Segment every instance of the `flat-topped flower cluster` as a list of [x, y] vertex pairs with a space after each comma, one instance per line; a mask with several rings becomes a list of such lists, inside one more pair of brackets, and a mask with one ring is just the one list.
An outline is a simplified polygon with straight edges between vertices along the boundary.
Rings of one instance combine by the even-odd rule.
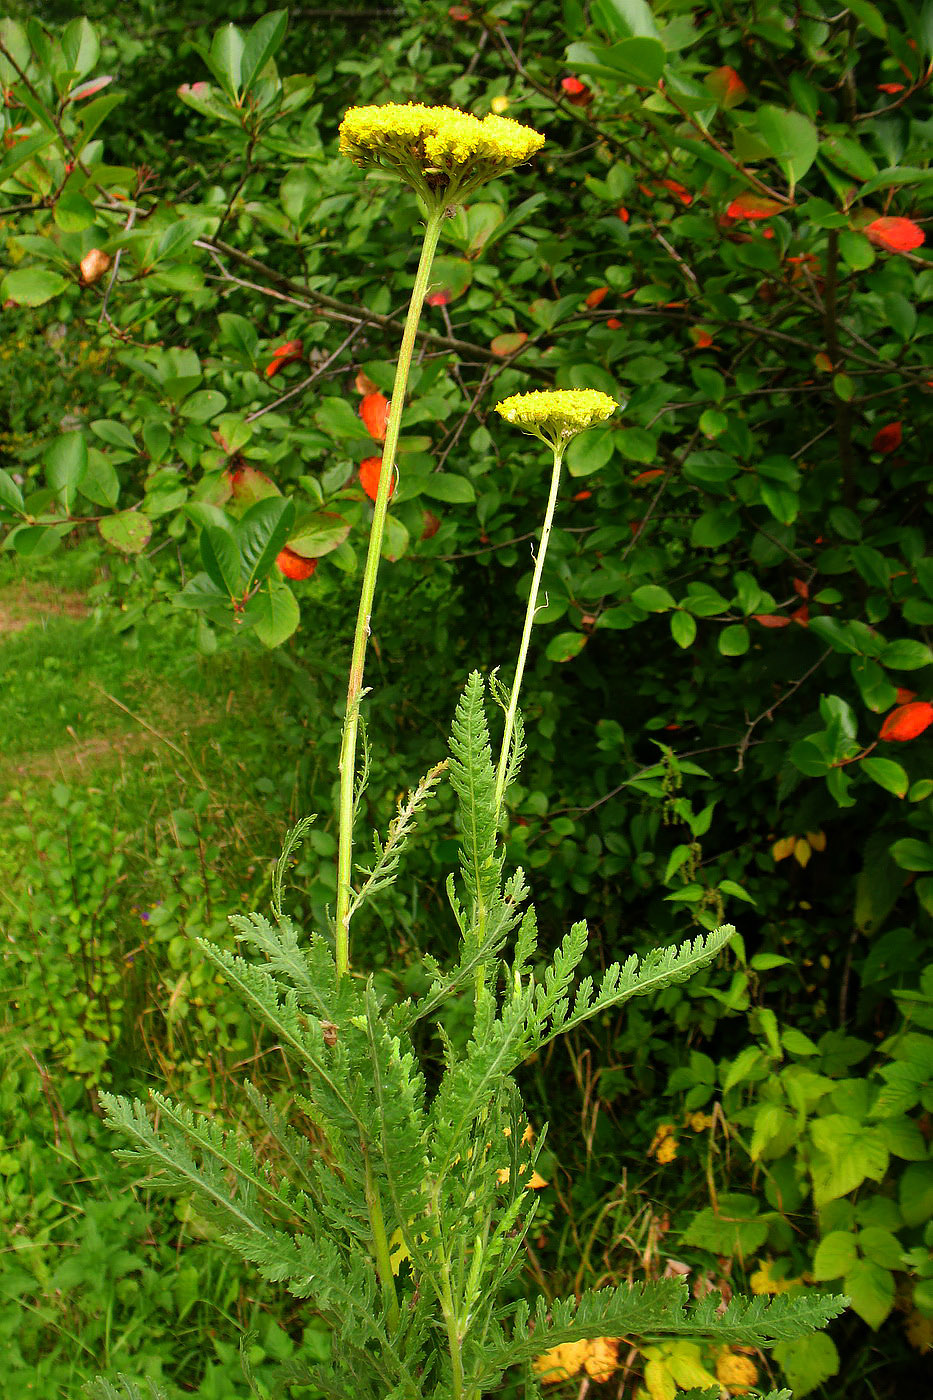
[[510, 119], [490, 114], [481, 119], [455, 108], [427, 106], [409, 103], [349, 108], [340, 127], [340, 150], [359, 166], [391, 168], [426, 198], [461, 199], [484, 183], [520, 165], [543, 146], [545, 139], [541, 134]]
[[567, 441], [578, 433], [608, 419], [618, 407], [617, 402], [609, 395], [597, 390], [584, 389], [576, 390], [534, 391], [513, 395], [496, 404], [496, 410], [511, 424], [542, 438], [556, 446]]

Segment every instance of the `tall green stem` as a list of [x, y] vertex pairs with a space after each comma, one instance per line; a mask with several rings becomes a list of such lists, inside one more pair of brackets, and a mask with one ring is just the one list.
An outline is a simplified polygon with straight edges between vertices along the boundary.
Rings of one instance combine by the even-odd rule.
[[390, 490], [394, 477], [395, 459], [416, 333], [445, 213], [442, 207], [431, 211], [427, 217], [424, 241], [407, 314], [397, 365], [386, 432], [378, 492], [376, 497], [353, 645], [339, 764], [340, 779], [336, 917], [336, 964], [338, 980], [349, 971], [349, 936], [356, 753], [366, 651]]
[[495, 796], [497, 819], [501, 813], [510, 750], [519, 696], [537, 605], [537, 600], [556, 504], [564, 449], [562, 445], [553, 445], [554, 455], [550, 489], [526, 611], [521, 643], [505, 721], [505, 725], [498, 766]]

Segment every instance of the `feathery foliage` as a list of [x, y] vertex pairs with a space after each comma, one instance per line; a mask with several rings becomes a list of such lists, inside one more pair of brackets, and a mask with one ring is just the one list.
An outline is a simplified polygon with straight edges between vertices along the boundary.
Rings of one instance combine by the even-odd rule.
[[[293, 1373], [333, 1397], [474, 1400], [496, 1389], [510, 1367], [524, 1368], [526, 1396], [540, 1394], [529, 1362], [551, 1346], [594, 1337], [693, 1338], [760, 1346], [801, 1336], [839, 1314], [845, 1300], [817, 1295], [735, 1299], [722, 1311], [718, 1296], [691, 1305], [683, 1280], [607, 1288], [551, 1304], [502, 1303], [507, 1286], [522, 1261], [522, 1245], [536, 1211], [528, 1186], [544, 1135], [533, 1145], [513, 1073], [532, 1052], [605, 1011], [685, 979], [728, 948], [732, 927], [610, 966], [599, 982], [577, 975], [587, 951], [586, 923], [574, 924], [550, 959], [540, 959], [534, 910], [522, 871], [504, 878], [483, 680], [473, 673], [456, 708], [449, 763], [437, 765], [403, 802], [355, 898], [358, 904], [392, 882], [416, 817], [446, 770], [457, 801], [461, 841], [460, 882], [451, 884], [451, 903], [463, 934], [460, 957], [450, 970], [428, 958], [431, 984], [420, 1000], [384, 1006], [371, 980], [337, 975], [333, 952], [323, 934], [303, 938], [281, 908], [284, 865], [303, 828], [293, 830], [274, 882], [273, 922], [258, 914], [231, 919], [247, 959], [208, 942], [200, 945], [292, 1061], [300, 1085], [293, 1102], [315, 1125], [315, 1142], [289, 1122], [289, 1104], [270, 1102], [247, 1084], [246, 1096], [266, 1128], [273, 1148], [261, 1162], [245, 1138], [154, 1093], [155, 1128], [141, 1104], [105, 1095], [108, 1120], [130, 1141], [122, 1155], [156, 1176], [162, 1190], [195, 1194], [231, 1249], [314, 1308], [334, 1329], [331, 1362], [307, 1368], [297, 1360]], [[411, 1031], [426, 1022], [444, 1035], [436, 1016], [450, 999], [468, 997], [473, 1011], [467, 1042], [447, 1045], [441, 1070], [420, 1059]]]

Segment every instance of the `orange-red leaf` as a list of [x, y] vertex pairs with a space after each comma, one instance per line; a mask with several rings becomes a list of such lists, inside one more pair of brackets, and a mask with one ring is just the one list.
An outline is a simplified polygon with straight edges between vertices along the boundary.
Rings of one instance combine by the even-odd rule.
[[876, 433], [872, 441], [872, 450], [885, 454], [892, 452], [902, 444], [902, 424], [899, 420], [881, 427]]
[[588, 489], [583, 489], [583, 490], [576, 492], [572, 498], [576, 501], [580, 501], [588, 499], [592, 496], [592, 491]]
[[896, 94], [905, 90], [905, 85], [901, 83], [892, 82], [877, 84], [877, 90], [890, 95]]
[[617, 210], [617, 217], [624, 223], [628, 223], [630, 220], [630, 214], [627, 208], [623, 206]]
[[753, 619], [766, 628], [782, 628], [790, 625], [790, 618], [786, 616], [774, 614], [752, 614]]
[[389, 402], [381, 392], [375, 391], [364, 396], [359, 406], [359, 414], [367, 429], [375, 441], [380, 442], [385, 441], [386, 430], [390, 406]]
[[864, 231], [873, 243], [889, 251], [897, 253], [906, 253], [922, 245], [925, 240], [924, 231], [913, 221], [903, 217], [881, 217], [866, 226]]
[[527, 332], [514, 332], [500, 335], [494, 338], [489, 345], [491, 350], [496, 356], [506, 357], [519, 349], [528, 339]]
[[933, 705], [926, 701], [917, 701], [900, 706], [889, 713], [881, 728], [879, 737], [884, 740], [902, 742], [911, 740], [923, 733], [933, 722]]
[[638, 474], [633, 478], [631, 483], [633, 486], [643, 484], [664, 475], [664, 469], [658, 468], [646, 470]]
[[608, 319], [605, 324], [607, 328], [614, 330], [621, 328], [623, 324], [622, 321], [613, 317]]
[[[374, 501], [376, 500], [381, 474], [382, 458], [374, 456], [365, 459], [360, 463], [359, 474], [359, 479], [365, 493]], [[393, 494], [395, 487], [394, 472], [393, 479], [390, 484], [389, 491], [389, 497]]]
[[904, 687], [898, 687], [896, 690], [896, 702], [898, 706], [905, 705], [916, 698], [916, 692]]
[[701, 327], [690, 327], [688, 332], [697, 349], [704, 349], [713, 346], [713, 336], [709, 331]]
[[450, 291], [443, 289], [430, 294], [426, 298], [426, 303], [430, 306], [442, 306], [448, 304], [451, 299]]
[[609, 286], [601, 286], [594, 289], [586, 296], [585, 301], [586, 306], [591, 309], [597, 308], [609, 293]]
[[806, 581], [796, 578], [792, 578], [792, 586], [799, 597], [805, 600], [809, 598], [809, 586]]
[[684, 185], [670, 178], [665, 178], [660, 181], [660, 185], [672, 194], [685, 205], [688, 206], [693, 202], [693, 195]]
[[299, 338], [284, 343], [272, 352], [272, 358], [265, 371], [266, 376], [272, 378], [283, 366], [301, 359], [303, 355], [303, 342]]
[[284, 576], [292, 580], [302, 580], [312, 576], [318, 564], [318, 558], [306, 558], [287, 546], [281, 550], [276, 559], [276, 565]]
[[354, 381], [354, 386], [357, 392], [362, 395], [367, 395], [377, 392], [377, 386], [362, 369], [357, 372]]
[[781, 202], [767, 197], [753, 191], [745, 191], [730, 203], [726, 211], [728, 216], [733, 219], [764, 219], [772, 217], [781, 212], [784, 207]]

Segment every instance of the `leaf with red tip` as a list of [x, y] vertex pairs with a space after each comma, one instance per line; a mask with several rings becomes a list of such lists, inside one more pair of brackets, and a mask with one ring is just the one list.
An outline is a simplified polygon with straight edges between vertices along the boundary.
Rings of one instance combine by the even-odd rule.
[[872, 450], [884, 454], [891, 453], [901, 446], [902, 440], [902, 424], [899, 420], [881, 427], [876, 433], [871, 444]]
[[378, 442], [383, 442], [385, 438], [390, 406], [389, 401], [381, 392], [378, 391], [364, 395], [359, 406], [359, 415], [373, 439]]
[[491, 351], [497, 356], [506, 357], [518, 350], [529, 339], [526, 332], [514, 332], [500, 335], [494, 338], [490, 344]]
[[561, 87], [570, 102], [574, 105], [583, 106], [592, 101], [593, 95], [592, 90], [576, 77], [571, 76], [561, 80]]
[[72, 102], [84, 100], [100, 91], [114, 81], [112, 74], [92, 79], [76, 87], [69, 95], [67, 100]]
[[[381, 476], [382, 458], [375, 456], [365, 458], [360, 464], [359, 471], [360, 484], [367, 496], [372, 500], [376, 501]], [[395, 487], [394, 472], [393, 479], [390, 484], [389, 491], [389, 497], [393, 494]]]
[[260, 500], [280, 496], [281, 491], [268, 475], [251, 466], [242, 466], [227, 473], [230, 482], [232, 503], [237, 513], [244, 512]]
[[713, 346], [713, 336], [709, 331], [701, 327], [691, 327], [688, 332], [697, 349], [704, 349]]
[[924, 732], [933, 722], [933, 705], [926, 701], [918, 701], [900, 706], [889, 713], [881, 728], [879, 737], [884, 740], [902, 742], [912, 740]]
[[748, 89], [733, 67], [726, 65], [710, 71], [703, 80], [705, 85], [711, 92], [720, 106], [726, 109], [732, 108], [742, 102], [747, 95]]
[[363, 370], [359, 370], [356, 375], [354, 381], [354, 386], [357, 392], [361, 395], [371, 394], [377, 392], [378, 387]]
[[907, 253], [923, 244], [925, 240], [924, 231], [913, 221], [903, 217], [881, 217], [868, 224], [863, 230], [872, 242], [888, 251], [899, 253]]
[[726, 212], [731, 219], [763, 219], [772, 217], [781, 212], [784, 207], [783, 203], [751, 191], [745, 191], [734, 199], [729, 205]]
[[308, 559], [316, 559], [336, 549], [349, 534], [350, 524], [344, 517], [335, 512], [322, 510], [303, 516], [298, 526], [286, 542], [286, 546], [294, 553]]
[[597, 308], [609, 293], [609, 286], [601, 286], [592, 290], [585, 298], [585, 304], [588, 308], [593, 309]]

